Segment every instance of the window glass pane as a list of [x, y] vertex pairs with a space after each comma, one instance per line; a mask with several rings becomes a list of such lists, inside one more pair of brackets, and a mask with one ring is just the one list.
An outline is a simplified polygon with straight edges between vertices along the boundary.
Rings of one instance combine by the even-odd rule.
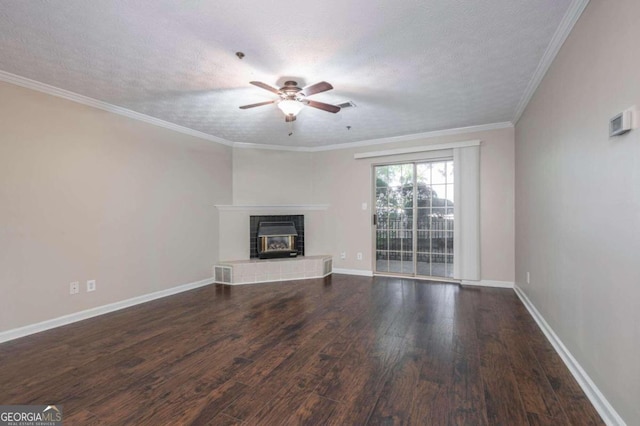
[[401, 184], [404, 185], [413, 185], [413, 171], [414, 167], [413, 164], [403, 164], [402, 167], [402, 173]]
[[453, 161], [448, 161], [446, 164], [446, 171], [447, 183], [453, 183], [454, 181], [454, 168]]
[[383, 272], [388, 272], [388, 252], [384, 251], [376, 251], [376, 271]]
[[376, 188], [376, 208], [386, 210], [387, 206], [388, 208], [389, 200], [388, 189], [386, 188]]
[[421, 230], [422, 229], [429, 229], [430, 227], [431, 215], [431, 209], [425, 209], [419, 208], [421, 209], [417, 209], [417, 229]]
[[454, 185], [452, 184], [447, 184], [446, 187], [446, 193], [445, 197], [447, 201], [447, 206], [453, 206], [454, 204]]
[[405, 216], [404, 211], [405, 210], [399, 209], [393, 209], [388, 211], [389, 225], [390, 229], [396, 229], [401, 227], [400, 224], [403, 220]]
[[434, 237], [432, 234], [431, 243], [431, 248], [430, 253], [433, 255], [445, 254], [445, 240], [442, 238]]
[[409, 253], [403, 252], [402, 255], [402, 273], [408, 273], [412, 274], [414, 272], [413, 263], [413, 253]]
[[431, 252], [431, 240], [429, 237], [429, 233], [426, 231], [418, 231], [417, 250], [418, 252], [423, 253], [427, 253]]
[[413, 228], [413, 210], [412, 208], [408, 208], [404, 210], [403, 221], [403, 226], [405, 229], [412, 230]]
[[400, 251], [390, 251], [389, 254], [389, 265], [388, 270], [389, 272], [400, 273], [402, 272], [402, 266], [401, 264], [402, 256]]
[[376, 187], [381, 187], [386, 188], [388, 185], [388, 168], [385, 166], [380, 166], [375, 168], [376, 180]]
[[[452, 278], [453, 276], [453, 263], [449, 262], [446, 265], [446, 277]], [[451, 256], [451, 260], [453, 260], [453, 256]]]
[[418, 164], [416, 167], [417, 178], [418, 184], [431, 185], [431, 171], [432, 167], [430, 163], [424, 164]]
[[432, 276], [446, 277], [447, 271], [446, 263], [447, 257], [439, 254], [435, 255], [431, 254], [431, 264]]
[[409, 185], [406, 185], [402, 187], [402, 204], [404, 208], [409, 208], [413, 207], [413, 184]]
[[395, 164], [397, 165], [391, 165], [387, 166], [388, 170], [388, 176], [387, 183], [391, 186], [402, 186], [402, 165]]
[[438, 184], [445, 184], [447, 177], [446, 166], [446, 162], [438, 162], [433, 164], [433, 168], [431, 176], [431, 185]]
[[402, 241], [402, 251], [405, 252], [412, 252], [413, 250], [413, 239], [411, 235], [407, 237], [409, 238], [403, 238]]
[[424, 183], [419, 182], [417, 186], [417, 193], [418, 207], [430, 207], [431, 205], [432, 191], [431, 187]]
[[449, 254], [453, 255], [454, 240], [454, 236], [453, 232], [447, 232], [446, 235], [446, 252]]
[[430, 194], [431, 198], [431, 203], [432, 207], [442, 207], [446, 206], [446, 185], [432, 185]]
[[426, 254], [422, 254], [418, 253], [416, 256], [416, 262], [417, 260], [416, 267], [417, 267], [416, 274], [424, 276], [432, 276], [431, 267], [430, 256]]
[[389, 235], [387, 231], [382, 231], [378, 230], [376, 233], [376, 249], [379, 250], [388, 250], [388, 243]]
[[388, 250], [400, 250], [401, 248], [401, 244], [400, 231], [396, 228], [394, 228], [389, 231], [388, 248]]

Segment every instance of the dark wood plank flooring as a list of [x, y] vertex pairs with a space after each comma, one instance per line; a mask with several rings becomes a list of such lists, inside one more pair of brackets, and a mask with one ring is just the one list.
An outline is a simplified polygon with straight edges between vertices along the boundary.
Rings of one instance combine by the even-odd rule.
[[317, 425], [381, 425], [580, 425], [603, 424], [599, 416], [512, 290], [463, 288], [456, 285], [387, 278], [371, 278], [336, 275], [324, 279], [244, 286], [208, 286], [0, 345], [0, 404], [62, 404], [66, 425], [108, 424]]

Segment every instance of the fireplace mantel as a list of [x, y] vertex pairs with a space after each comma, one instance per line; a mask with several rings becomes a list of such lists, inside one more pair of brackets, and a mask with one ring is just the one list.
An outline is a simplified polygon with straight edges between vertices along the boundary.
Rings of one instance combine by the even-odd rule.
[[255, 210], [264, 211], [316, 211], [327, 210], [330, 205], [328, 204], [300, 204], [298, 205], [215, 205], [216, 208], [221, 211], [257, 211]]

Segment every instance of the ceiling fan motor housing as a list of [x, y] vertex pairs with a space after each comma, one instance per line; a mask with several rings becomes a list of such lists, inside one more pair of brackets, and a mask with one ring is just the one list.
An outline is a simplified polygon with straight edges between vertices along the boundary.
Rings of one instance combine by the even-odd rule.
[[296, 94], [302, 90], [297, 86], [297, 82], [293, 81], [286, 81], [280, 91], [285, 94], [285, 96], [289, 99], [294, 99], [296, 98]]

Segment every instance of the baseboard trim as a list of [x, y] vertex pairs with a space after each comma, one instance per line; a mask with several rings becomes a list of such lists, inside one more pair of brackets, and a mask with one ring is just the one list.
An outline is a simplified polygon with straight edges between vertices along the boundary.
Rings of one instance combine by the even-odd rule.
[[51, 329], [87, 319], [116, 311], [147, 302], [205, 286], [214, 283], [214, 277], [203, 280], [178, 286], [148, 294], [104, 305], [33, 324], [2, 332], [0, 332], [0, 343], [16, 339]]
[[607, 425], [625, 426], [626, 424], [622, 417], [618, 414], [579, 363], [566, 347], [544, 318], [522, 290], [516, 285], [514, 285], [514, 290], [556, 351], [559, 355], [602, 418]]
[[461, 280], [460, 284], [464, 286], [492, 287], [495, 288], [505, 288], [514, 289], [514, 282], [503, 281], [489, 280], [472, 281], [470, 280]]
[[352, 275], [360, 276], [373, 277], [373, 272], [370, 270], [345, 269], [339, 268], [333, 268], [333, 273], [339, 274]]

